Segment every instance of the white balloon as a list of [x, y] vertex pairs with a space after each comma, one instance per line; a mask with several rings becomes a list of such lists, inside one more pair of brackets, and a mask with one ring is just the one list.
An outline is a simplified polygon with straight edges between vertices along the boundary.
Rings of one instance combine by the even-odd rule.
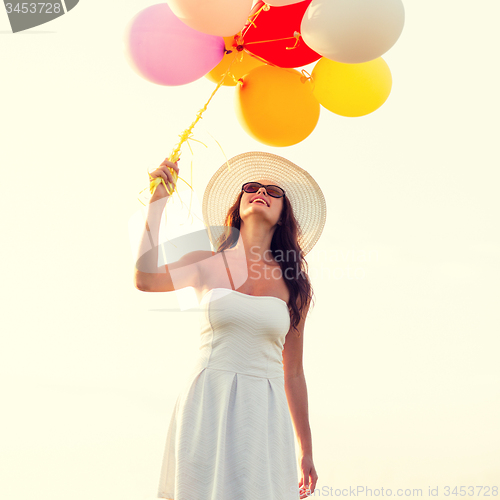
[[200, 32], [213, 35], [230, 37], [242, 30], [246, 23], [252, 8], [252, 0], [167, 0], [168, 5], [174, 14], [183, 22], [190, 27]]
[[373, 60], [381, 56], [395, 44], [403, 29], [405, 16], [404, 7], [401, 0], [312, 0], [303, 18], [301, 25], [301, 34], [304, 41], [310, 48], [327, 58], [341, 63], [361, 63]]
[[269, 1], [265, 1], [266, 4], [277, 7], [290, 5], [302, 2], [303, 0], [267, 0]]

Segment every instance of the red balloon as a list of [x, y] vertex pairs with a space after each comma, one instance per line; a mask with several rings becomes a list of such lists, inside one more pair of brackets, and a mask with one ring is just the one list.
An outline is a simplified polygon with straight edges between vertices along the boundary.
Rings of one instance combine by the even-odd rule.
[[[286, 49], [295, 45], [294, 32], [299, 32], [304, 14], [312, 0], [306, 0], [295, 4], [278, 7], [270, 6], [269, 10], [262, 10], [256, 18], [252, 18], [255, 25], [247, 24], [243, 30], [244, 48], [251, 53], [256, 55], [275, 65], [284, 68], [293, 68], [306, 65], [320, 59], [322, 56], [307, 46], [302, 38], [294, 49]], [[252, 10], [251, 15], [255, 13], [264, 5], [264, 1], [259, 1]], [[290, 37], [290, 39], [279, 41], [270, 41]], [[264, 42], [262, 43], [250, 43], [252, 42]]]

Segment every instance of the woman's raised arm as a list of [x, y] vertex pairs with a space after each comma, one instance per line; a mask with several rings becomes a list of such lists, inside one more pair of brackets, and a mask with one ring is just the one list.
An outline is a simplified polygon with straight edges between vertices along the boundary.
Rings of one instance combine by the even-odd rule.
[[[158, 266], [159, 231], [162, 214], [169, 197], [170, 196], [163, 185], [159, 183], [148, 205], [147, 217], [140, 244], [134, 272], [134, 286], [141, 291], [156, 292], [166, 292], [191, 286], [195, 287], [199, 286], [200, 276], [199, 262], [212, 255], [212, 252], [202, 251], [195, 251], [185, 255], [176, 262], [166, 265]], [[174, 182], [170, 169], [174, 170], [179, 174], [178, 164], [165, 160], [160, 167], [150, 174], [153, 178], [162, 177], [167, 185]]]

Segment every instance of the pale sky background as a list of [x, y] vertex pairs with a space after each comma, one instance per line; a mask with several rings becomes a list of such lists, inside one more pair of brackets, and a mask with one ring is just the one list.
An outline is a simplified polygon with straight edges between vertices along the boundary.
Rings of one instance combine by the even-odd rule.
[[[348, 488], [406, 488], [439, 488], [439, 497], [445, 497], [445, 486], [500, 486], [499, 256], [498, 47], [498, 1], [461, 2], [405, 1], [406, 23], [399, 41], [383, 56], [393, 75], [392, 93], [382, 107], [367, 117], [343, 118], [323, 109], [316, 130], [304, 141], [290, 148], [270, 148], [251, 139], [240, 126], [233, 111], [233, 88], [221, 88], [194, 132], [208, 147], [194, 146], [193, 187], [200, 202], [210, 177], [225, 159], [214, 139], [218, 140], [228, 157], [253, 149], [283, 155], [310, 172], [323, 188], [329, 214], [323, 235], [308, 257], [316, 299], [306, 323], [304, 355], [315, 466], [319, 475], [317, 487]], [[122, 53], [122, 33], [130, 18], [153, 2], [144, 0], [112, 2], [82, 1], [72, 11], [48, 24], [12, 35], [5, 10], [0, 9], [2, 221], [3, 300], [1, 362], [2, 387], [1, 498], [11, 500], [154, 500], [167, 432], [176, 397], [197, 356], [199, 311], [180, 311], [177, 293], [143, 293], [134, 288], [129, 222], [142, 206], [137, 194], [148, 185], [146, 170], [155, 168], [166, 158], [215, 87], [205, 78], [181, 87], [156, 86], [133, 73]], [[189, 181], [189, 149], [184, 146], [180, 176]]]

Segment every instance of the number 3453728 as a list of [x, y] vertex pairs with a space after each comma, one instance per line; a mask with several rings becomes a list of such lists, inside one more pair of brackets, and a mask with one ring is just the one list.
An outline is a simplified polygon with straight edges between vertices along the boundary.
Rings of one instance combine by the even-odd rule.
[[15, 3], [17, 4], [7, 3], [5, 4], [7, 11], [9, 14], [14, 12], [19, 13], [48, 13], [46, 14], [54, 13], [59, 14], [62, 8], [61, 3], [55, 2], [57, 3]]

